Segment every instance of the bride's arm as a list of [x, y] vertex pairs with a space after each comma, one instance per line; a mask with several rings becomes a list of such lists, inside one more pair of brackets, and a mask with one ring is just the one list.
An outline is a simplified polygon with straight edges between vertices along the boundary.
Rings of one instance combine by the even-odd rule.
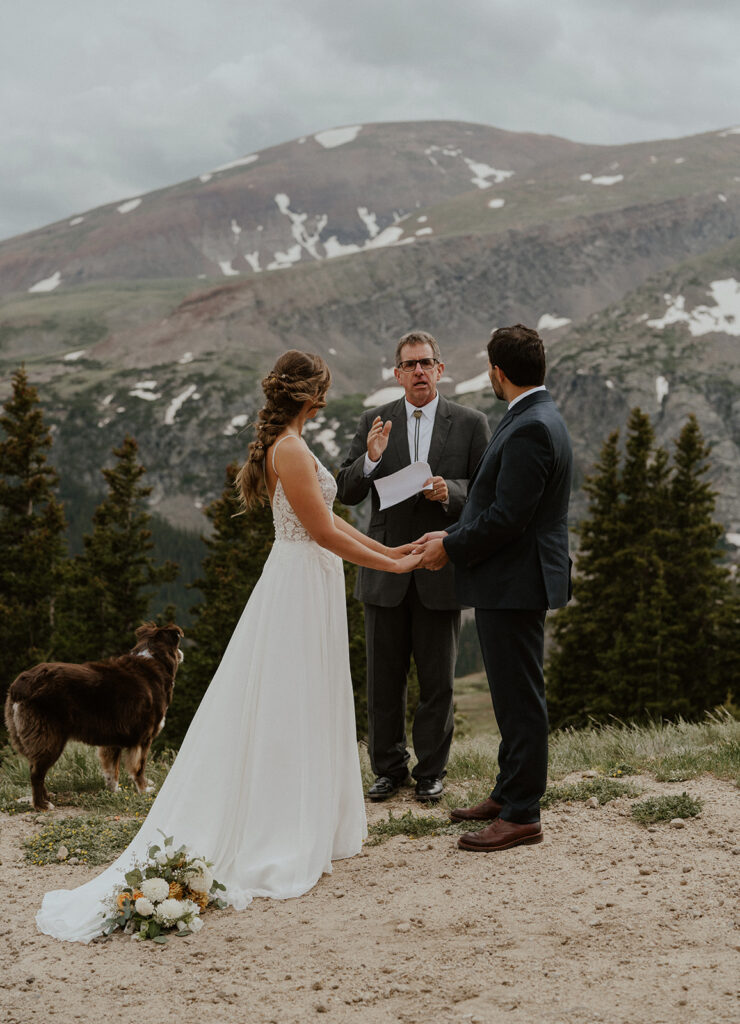
[[[398, 573], [410, 571], [418, 565], [421, 556], [411, 554], [398, 560], [383, 553], [384, 545], [368, 544], [368, 539], [347, 524], [341, 523], [346, 529], [337, 527], [337, 519], [327, 508], [318, 482], [315, 461], [304, 445], [282, 444], [275, 454], [276, 469], [287, 499], [303, 526], [314, 541], [346, 560], [364, 567]], [[363, 539], [357, 540], [356, 533]]]
[[352, 537], [360, 543], [374, 551], [380, 552], [394, 559], [396, 559], [412, 552], [414, 548], [418, 546], [416, 542], [396, 547], [389, 547], [367, 536], [337, 515], [334, 515], [334, 523], [336, 528]]

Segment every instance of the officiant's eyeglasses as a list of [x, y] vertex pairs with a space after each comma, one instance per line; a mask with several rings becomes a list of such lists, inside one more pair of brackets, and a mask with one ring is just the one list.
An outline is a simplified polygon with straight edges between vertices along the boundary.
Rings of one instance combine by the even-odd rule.
[[414, 360], [412, 359], [402, 360], [397, 364], [397, 368], [405, 372], [410, 372], [414, 370], [417, 364], [425, 371], [429, 370], [439, 363], [438, 359], [428, 357]]

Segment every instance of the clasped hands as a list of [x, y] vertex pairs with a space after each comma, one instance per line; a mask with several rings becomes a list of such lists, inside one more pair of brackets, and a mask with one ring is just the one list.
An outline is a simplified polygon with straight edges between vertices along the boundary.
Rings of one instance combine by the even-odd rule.
[[421, 556], [419, 562], [413, 568], [423, 568], [433, 571], [441, 570], [449, 560], [442, 541], [447, 535], [446, 531], [434, 531], [426, 534], [417, 540], [394, 549], [398, 556], [411, 555]]

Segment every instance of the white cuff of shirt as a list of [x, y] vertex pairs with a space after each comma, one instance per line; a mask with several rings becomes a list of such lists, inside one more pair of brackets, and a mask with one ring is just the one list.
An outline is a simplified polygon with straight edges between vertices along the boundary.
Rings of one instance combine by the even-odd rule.
[[379, 465], [382, 457], [375, 462], [371, 460], [368, 453], [366, 451], [363, 468], [363, 475], [366, 477], [370, 476]]

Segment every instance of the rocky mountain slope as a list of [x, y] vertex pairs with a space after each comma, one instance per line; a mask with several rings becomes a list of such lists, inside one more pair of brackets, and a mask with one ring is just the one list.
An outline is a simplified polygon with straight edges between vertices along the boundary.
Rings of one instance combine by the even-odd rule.
[[[333, 399], [312, 435], [317, 452], [331, 462], [342, 458], [361, 407], [393, 394], [392, 357], [397, 336], [415, 325], [438, 336], [447, 362], [443, 391], [498, 418], [501, 412], [486, 385], [484, 347], [492, 326], [518, 321], [540, 326], [548, 345], [551, 386], [568, 420], [577, 448], [579, 480], [610, 429], [622, 425], [634, 404], [652, 413], [660, 440], [669, 441], [692, 410], [714, 446], [715, 479], [730, 552], [740, 543], [740, 387], [736, 340], [740, 327], [740, 130], [725, 130], [685, 139], [618, 147], [596, 147], [448, 121], [338, 128], [264, 151], [180, 185], [85, 214], [0, 244], [0, 390], [6, 394], [11, 369], [23, 360], [38, 385], [56, 434], [55, 459], [82, 487], [97, 489], [100, 464], [127, 430], [137, 437], [154, 486], [153, 506], [175, 523], [203, 527], [200, 507], [221, 489], [224, 464], [245, 450], [244, 427], [259, 406], [259, 380], [281, 349], [300, 346], [323, 353], [335, 372]], [[582, 498], [576, 493], [572, 515], [582, 512]]]

